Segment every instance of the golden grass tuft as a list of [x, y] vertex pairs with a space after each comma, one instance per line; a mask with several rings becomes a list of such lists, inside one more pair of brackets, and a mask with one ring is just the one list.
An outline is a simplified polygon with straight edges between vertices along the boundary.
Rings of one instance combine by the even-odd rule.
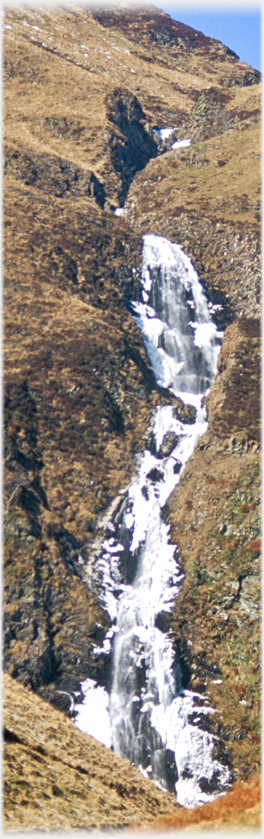
[[180, 808], [173, 814], [156, 819], [148, 826], [148, 830], [158, 831], [163, 830], [187, 829], [191, 828], [196, 829], [207, 829], [211, 828], [216, 829], [236, 829], [261, 828], [261, 781], [260, 776], [255, 775], [247, 781], [237, 781], [229, 792], [212, 802], [190, 809]]

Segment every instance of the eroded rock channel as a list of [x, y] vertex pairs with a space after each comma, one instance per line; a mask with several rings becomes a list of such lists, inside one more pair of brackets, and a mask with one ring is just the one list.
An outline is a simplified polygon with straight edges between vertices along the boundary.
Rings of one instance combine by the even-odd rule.
[[206, 728], [206, 715], [210, 709], [206, 697], [184, 689], [181, 669], [174, 650], [169, 630], [171, 608], [180, 590], [183, 576], [175, 545], [171, 544], [165, 509], [166, 501], [179, 480], [184, 466], [198, 439], [207, 427], [203, 398], [214, 379], [221, 336], [213, 320], [213, 312], [191, 262], [180, 247], [161, 237], [150, 235], [144, 237], [141, 281], [142, 285], [141, 300], [132, 304], [136, 321], [141, 330], [158, 385], [171, 391], [171, 405], [159, 406], [153, 418], [147, 446], [139, 461], [137, 477], [119, 499], [112, 518], [104, 523], [104, 540], [87, 568], [87, 579], [112, 620], [102, 646], [94, 647], [94, 655], [105, 656], [105, 685], [98, 686], [91, 678], [83, 683], [83, 702], [76, 706], [76, 723], [83, 730], [97, 737], [120, 756], [127, 757], [147, 775], [164, 787], [176, 791], [178, 802], [187, 806], [212, 798], [226, 787], [230, 778], [229, 769], [214, 758], [215, 739]]

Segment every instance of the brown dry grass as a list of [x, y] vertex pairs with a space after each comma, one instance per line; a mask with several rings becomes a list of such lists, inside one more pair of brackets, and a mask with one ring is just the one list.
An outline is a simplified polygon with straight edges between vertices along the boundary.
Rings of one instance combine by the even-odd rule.
[[147, 825], [158, 813], [173, 813], [177, 807], [174, 796], [157, 788], [153, 782], [144, 778], [137, 769], [129, 764], [128, 760], [119, 758], [99, 742], [78, 730], [70, 720], [35, 694], [5, 674], [3, 682], [5, 706], [4, 721], [4, 793], [5, 831], [59, 830], [63, 831], [125, 828], [133, 821], [138, 820]]
[[[169, 51], [169, 62], [166, 47], [156, 44], [147, 33], [155, 23], [155, 11], [150, 12], [147, 22], [141, 12], [130, 27], [121, 17], [116, 26], [108, 29], [95, 20], [91, 11], [77, 9], [72, 13], [55, 6], [51, 13], [37, 7], [32, 11], [24, 7], [6, 9], [5, 22], [9, 28], [5, 28], [4, 54], [5, 104], [4, 135], [15, 144], [22, 144], [29, 149], [60, 156], [63, 147], [64, 157], [78, 166], [91, 168], [101, 179], [110, 174], [103, 132], [108, 124], [104, 98], [115, 88], [128, 88], [140, 101], [148, 119], [152, 124], [164, 122], [182, 128], [200, 91], [219, 84], [231, 74], [248, 69], [245, 65], [224, 54], [225, 49], [199, 34], [195, 50], [186, 53], [178, 47]], [[237, 105], [242, 108], [249, 97], [248, 89], [229, 90], [230, 99], [226, 106], [228, 111]]]
[[174, 814], [156, 819], [152, 824], [148, 826], [148, 830], [158, 831], [183, 830], [222, 830], [226, 831], [259, 829], [261, 825], [261, 780], [259, 776], [252, 776], [248, 782], [237, 781], [228, 793], [212, 802], [196, 807], [192, 810], [180, 809]]
[[[25, 512], [17, 505], [21, 482], [32, 492], [36, 485], [35, 474], [14, 459], [7, 474], [8, 532], [6, 580], [9, 615], [14, 614], [6, 663], [12, 672], [41, 686], [45, 648], [50, 653], [48, 629], [52, 618], [55, 654], [66, 679], [84, 677], [82, 667], [89, 668], [90, 632], [98, 615], [88, 589], [66, 569], [57, 545], [48, 534], [50, 523], [90, 542], [95, 517], [133, 473], [133, 454], [140, 448], [156, 394], [141, 395], [144, 376], [127, 352], [117, 362], [117, 350], [126, 338], [143, 358], [144, 349], [123, 303], [123, 290], [114, 286], [113, 275], [140, 261], [140, 232], [150, 230], [180, 242], [192, 258], [211, 294], [229, 294], [236, 312], [256, 313], [258, 264], [255, 258], [259, 221], [259, 139], [258, 130], [259, 88], [239, 87], [246, 66], [225, 54], [225, 49], [199, 37], [195, 51], [157, 45], [149, 36], [148, 28], [156, 24], [155, 12], [147, 24], [142, 14], [130, 24], [122, 16], [112, 28], [102, 27], [89, 10], [29, 9], [6, 10], [5, 49], [5, 140], [8, 148], [6, 266], [7, 292], [7, 376], [12, 386], [8, 443], [36, 468], [43, 455], [41, 479], [50, 506], [41, 510], [42, 541], [32, 536]], [[182, 137], [200, 93], [214, 84], [220, 97], [227, 84], [224, 119], [237, 109], [239, 121], [222, 134], [152, 161], [131, 187], [126, 220], [100, 211], [85, 192], [70, 190], [62, 198], [56, 191], [47, 160], [46, 174], [33, 184], [25, 161], [50, 157], [55, 166], [59, 159], [99, 176], [111, 201], [118, 195], [118, 176], [113, 170], [105, 136], [109, 130], [120, 136], [118, 127], [109, 125], [105, 97], [117, 87], [129, 89], [139, 100], [151, 125], [180, 125]], [[35, 757], [42, 724], [31, 712], [36, 699], [21, 699], [13, 686], [13, 702], [20, 707], [19, 738], [27, 731], [27, 743], [8, 742], [7, 751], [8, 810], [10, 827], [101, 826], [103, 810], [106, 826], [127, 825], [133, 817], [122, 792], [112, 788], [113, 755], [105, 750], [94, 751], [91, 807], [87, 822], [87, 789], [80, 771], [76, 782], [75, 765], [66, 770], [56, 733], [67, 742], [68, 734], [55, 717], [52, 738], [56, 730], [54, 752], [42, 761]], [[206, 580], [194, 589], [195, 575], [188, 566], [186, 609], [189, 620], [187, 639], [195, 635], [192, 676], [200, 678], [201, 648], [208, 666], [214, 649], [223, 670], [223, 684], [219, 687], [210, 676], [206, 687], [220, 716], [221, 731], [234, 758], [236, 777], [257, 769], [259, 757], [258, 624], [245, 616], [246, 636], [240, 629], [240, 606], [236, 600], [232, 613], [239, 622], [228, 634], [231, 622], [209, 614], [209, 586]], [[229, 481], [234, 461], [229, 452], [216, 460], [213, 440], [211, 449], [198, 452], [198, 460], [190, 464], [190, 484], [182, 485], [180, 501], [186, 541], [181, 547], [192, 559], [198, 543], [196, 523], [184, 509], [186, 496], [201, 517], [201, 553], [211, 571], [220, 556], [212, 542], [204, 548], [203, 514], [209, 520], [224, 504], [223, 484], [207, 486], [207, 477], [219, 467], [221, 481]], [[238, 786], [218, 802], [198, 809], [198, 824], [216, 826], [230, 800], [230, 824], [241, 824], [241, 800], [245, 827], [259, 818], [257, 781], [246, 799], [247, 785]], [[112, 429], [98, 427], [110, 419], [102, 413], [102, 397], [93, 368], [108, 389], [112, 385], [124, 411], [125, 439]], [[161, 795], [149, 805], [144, 785], [135, 791], [134, 812], [142, 823], [158, 812]], [[38, 428], [30, 399], [20, 385], [26, 375], [37, 406]], [[77, 287], [65, 273], [73, 255], [77, 265]], [[179, 811], [187, 830], [195, 821], [195, 811]], [[246, 475], [250, 458], [233, 455]], [[83, 756], [88, 747], [71, 728]], [[252, 707], [240, 704], [251, 690]], [[231, 74], [238, 78], [238, 86], [228, 87]], [[51, 590], [54, 600], [51, 607], [47, 599]], [[87, 321], [93, 327], [87, 337]], [[250, 531], [251, 512], [246, 511]], [[240, 727], [244, 738], [236, 739]]]
[[[148, 165], [148, 173], [151, 180], [156, 169], [155, 199], [161, 207], [169, 197], [169, 214], [174, 215], [178, 212], [178, 204], [185, 205], [190, 213], [194, 213], [199, 205], [212, 220], [215, 216], [219, 221], [219, 207], [227, 221], [231, 220], [237, 224], [245, 222], [245, 212], [248, 226], [256, 225], [256, 205], [260, 198], [260, 127], [243, 123], [230, 132], [195, 145], [179, 157], [174, 151], [166, 155], [166, 175], [162, 158], [158, 161], [151, 161]], [[250, 191], [247, 187], [247, 178], [250, 178]], [[245, 168], [247, 173], [245, 178]]]

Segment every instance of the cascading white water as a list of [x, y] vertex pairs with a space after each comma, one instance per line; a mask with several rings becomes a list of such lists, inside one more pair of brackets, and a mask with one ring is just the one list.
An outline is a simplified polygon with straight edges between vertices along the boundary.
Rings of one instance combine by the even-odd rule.
[[101, 649], [112, 654], [112, 677], [109, 695], [90, 680], [84, 684], [85, 701], [80, 708], [76, 723], [89, 733], [98, 736], [89, 712], [95, 695], [102, 700], [105, 726], [100, 738], [118, 754], [127, 757], [147, 775], [166, 788], [175, 789], [179, 803], [189, 806], [212, 798], [229, 783], [228, 769], [213, 758], [215, 740], [204, 728], [202, 720], [209, 709], [206, 698], [182, 689], [181, 677], [169, 633], [165, 631], [168, 624], [168, 616], [180, 588], [182, 577], [174, 546], [169, 542], [169, 528], [164, 519], [164, 505], [180, 477], [183, 467], [207, 424], [201, 404], [203, 395], [214, 379], [221, 335], [213, 322], [206, 297], [192, 264], [180, 247], [161, 237], [149, 235], [143, 241], [142, 282], [142, 301], [133, 304], [135, 317], [142, 332], [148, 354], [158, 383], [197, 409], [196, 420], [186, 424], [177, 418], [177, 409], [170, 405], [158, 408], [154, 418], [148, 446], [140, 460], [138, 475], [121, 501], [107, 530], [100, 557], [95, 565], [93, 585], [113, 622]]
[[142, 268], [143, 302], [134, 306], [157, 381], [165, 387], [169, 387], [186, 401], [194, 402], [193, 397], [196, 393], [202, 396], [213, 381], [216, 371], [216, 362], [220, 336], [212, 319], [208, 303], [197, 274], [190, 260], [184, 253], [181, 247], [161, 237], [150, 235], [144, 237], [144, 242]]

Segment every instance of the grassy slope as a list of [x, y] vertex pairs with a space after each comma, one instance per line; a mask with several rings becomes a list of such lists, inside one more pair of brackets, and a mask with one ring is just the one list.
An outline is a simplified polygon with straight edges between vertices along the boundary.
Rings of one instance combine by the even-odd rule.
[[[250, 69], [228, 54], [225, 48], [154, 13], [130, 16], [119, 13], [100, 22], [88, 11], [6, 11], [5, 50], [6, 248], [6, 337], [7, 433], [6, 508], [7, 512], [6, 577], [7, 666], [10, 672], [51, 698], [74, 675], [72, 687], [92, 669], [91, 640], [96, 639], [96, 622], [107, 626], [107, 617], [99, 611], [92, 594], [68, 565], [69, 555], [75, 568], [80, 544], [89, 552], [100, 513], [134, 472], [134, 454], [143, 444], [151, 410], [159, 398], [149, 383], [145, 351], [122, 298], [125, 285], [134, 290], [142, 232], [156, 232], [181, 243], [192, 258], [212, 300], [224, 304], [219, 323], [225, 325], [243, 314], [244, 320], [230, 325], [224, 341], [220, 375], [209, 400], [209, 434], [188, 465], [181, 487], [170, 503], [170, 516], [186, 574], [183, 592], [174, 613], [174, 630], [191, 684], [205, 686], [218, 713], [211, 723], [232, 758], [235, 778], [259, 767], [259, 626], [255, 603], [259, 581], [258, 502], [258, 378], [259, 178], [259, 86], [248, 79]], [[124, 142], [121, 130], [110, 121], [107, 101], [115, 89], [136, 95], [146, 115], [145, 125], [180, 125], [179, 137], [192, 136], [192, 147], [150, 161], [146, 169], [138, 173], [127, 197], [125, 218], [116, 220], [108, 206], [119, 202], [120, 174], [114, 170], [108, 143]], [[98, 208], [91, 185], [91, 172], [105, 189], [105, 212]], [[13, 825], [30, 813], [19, 800]]]
[[6, 674], [4, 680], [5, 713], [4, 718], [4, 748], [5, 770], [4, 798], [5, 826], [6, 830], [87, 830], [123, 828], [139, 820], [147, 824], [159, 813], [165, 816], [174, 813], [177, 808], [174, 796], [158, 789], [152, 782], [143, 778], [139, 771], [126, 760], [114, 756], [112, 752], [92, 738], [82, 733], [61, 713]]

